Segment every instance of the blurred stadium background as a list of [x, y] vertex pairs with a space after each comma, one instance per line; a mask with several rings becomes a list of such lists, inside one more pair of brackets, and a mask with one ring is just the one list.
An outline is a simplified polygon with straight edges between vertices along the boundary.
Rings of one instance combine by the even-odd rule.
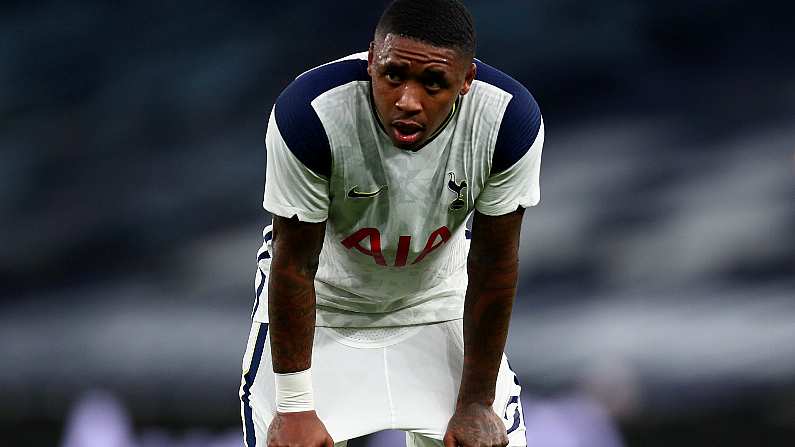
[[[479, 23], [479, 57], [526, 83], [541, 105], [548, 129], [542, 173], [542, 204], [526, 213], [522, 244], [522, 272], [507, 352], [523, 383], [530, 447], [695, 446], [791, 446], [795, 430], [795, 37], [792, 4], [763, 1], [578, 2], [571, 0], [467, 1]], [[253, 293], [252, 279], [261, 226], [270, 219], [260, 208], [265, 159], [262, 141], [265, 119], [278, 92], [299, 72], [366, 47], [384, 1], [216, 2], [160, 1], [121, 2], [45, 1], [0, 3], [0, 445], [86, 447], [240, 446], [237, 388]], [[351, 444], [396, 445], [394, 432]]]

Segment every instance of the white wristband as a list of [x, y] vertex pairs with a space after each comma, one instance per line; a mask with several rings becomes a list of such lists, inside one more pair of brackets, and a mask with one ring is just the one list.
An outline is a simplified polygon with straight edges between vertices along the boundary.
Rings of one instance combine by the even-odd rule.
[[275, 373], [276, 395], [277, 412], [282, 413], [308, 411], [314, 411], [314, 404], [312, 383], [311, 376], [311, 369], [298, 372], [283, 374]]

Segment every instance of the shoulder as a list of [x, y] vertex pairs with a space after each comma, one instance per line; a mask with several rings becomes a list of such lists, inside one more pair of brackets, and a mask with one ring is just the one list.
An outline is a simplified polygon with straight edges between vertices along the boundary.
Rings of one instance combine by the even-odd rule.
[[476, 81], [486, 83], [503, 91], [511, 96], [500, 122], [500, 127], [492, 159], [492, 172], [500, 172], [506, 170], [527, 153], [535, 141], [541, 127], [542, 118], [539, 106], [527, 88], [509, 75], [477, 59], [473, 62], [477, 65]]
[[357, 53], [313, 68], [299, 75], [280, 95], [277, 101], [277, 106], [295, 103], [297, 102], [307, 104], [319, 96], [328, 91], [345, 84], [356, 81], [370, 81], [367, 71], [367, 53]]
[[305, 166], [317, 174], [329, 176], [331, 163], [329, 142], [322, 123], [312, 105], [314, 100], [325, 93], [338, 87], [352, 82], [368, 80], [366, 53], [359, 53], [320, 66], [303, 73], [288, 85], [277, 98], [274, 110], [275, 120], [282, 137], [290, 150]]

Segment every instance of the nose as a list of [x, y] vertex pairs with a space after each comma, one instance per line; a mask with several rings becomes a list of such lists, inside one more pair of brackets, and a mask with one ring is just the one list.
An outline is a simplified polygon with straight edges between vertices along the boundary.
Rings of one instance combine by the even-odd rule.
[[422, 109], [421, 97], [422, 93], [421, 87], [412, 82], [406, 82], [404, 85], [395, 105], [397, 109], [403, 112], [412, 114], [420, 112]]

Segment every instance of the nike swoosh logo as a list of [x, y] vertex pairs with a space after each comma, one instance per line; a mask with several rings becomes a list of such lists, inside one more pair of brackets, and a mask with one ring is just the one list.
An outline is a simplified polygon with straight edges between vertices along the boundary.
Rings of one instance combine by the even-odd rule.
[[377, 191], [369, 192], [357, 191], [358, 185], [356, 185], [348, 191], [348, 198], [370, 198], [374, 197], [378, 195], [383, 191], [387, 189], [387, 185], [382, 185]]

